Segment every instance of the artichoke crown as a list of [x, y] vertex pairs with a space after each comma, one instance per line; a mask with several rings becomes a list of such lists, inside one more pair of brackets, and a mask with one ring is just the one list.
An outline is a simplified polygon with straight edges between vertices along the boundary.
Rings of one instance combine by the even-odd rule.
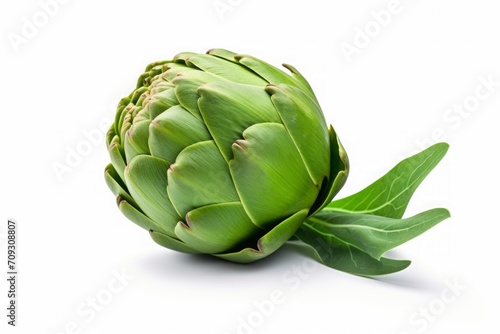
[[237, 262], [250, 262], [269, 255], [290, 239], [305, 220], [329, 203], [345, 182], [348, 166], [347, 157], [332, 127], [328, 127], [318, 102], [310, 86], [302, 75], [292, 66], [284, 65], [291, 73], [286, 73], [252, 56], [236, 54], [223, 49], [213, 49], [206, 54], [182, 53], [170, 60], [150, 64], [139, 78], [136, 89], [120, 101], [114, 122], [106, 136], [111, 162], [106, 169], [106, 179], [109, 187], [116, 194], [119, 208], [129, 219], [149, 231], [153, 239], [161, 245], [179, 251], [191, 253], [206, 253]]

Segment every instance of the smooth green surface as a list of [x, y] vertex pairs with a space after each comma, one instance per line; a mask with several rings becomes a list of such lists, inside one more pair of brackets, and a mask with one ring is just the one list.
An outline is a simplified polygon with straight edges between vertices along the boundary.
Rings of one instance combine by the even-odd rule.
[[227, 161], [233, 159], [232, 144], [237, 140], [243, 138], [243, 133], [246, 129], [255, 124], [271, 122], [276, 123], [280, 123], [280, 118], [274, 107], [268, 94], [263, 87], [259, 87], [225, 82], [213, 82], [199, 88], [198, 92], [200, 96], [198, 103], [205, 123], [219, 149]]
[[268, 230], [275, 224], [277, 219], [283, 219], [302, 209], [309, 209], [315, 201], [319, 191], [319, 186], [314, 185], [298, 152], [283, 125], [274, 123], [264, 123], [251, 126], [243, 134], [244, 139], [233, 144], [234, 159], [229, 162], [231, 174], [242, 203], [253, 222], [258, 226]]
[[149, 121], [144, 120], [139, 122], [136, 122], [130, 127], [125, 136], [124, 147], [127, 161], [131, 161], [135, 156], [146, 154], [150, 154], [148, 145], [149, 129]]
[[[204, 124], [204, 123], [180, 106], [178, 105], [168, 109], [153, 119], [150, 123], [150, 136], [149, 145], [152, 155], [163, 158], [167, 161], [173, 162], [182, 150], [191, 145], [201, 141], [211, 140], [211, 136]], [[189, 128], [189, 132], [184, 130]]]
[[130, 193], [144, 213], [163, 228], [169, 235], [174, 236], [174, 228], [180, 218], [171, 203], [165, 190], [167, 186], [167, 171], [170, 165], [164, 160], [156, 157], [145, 155], [141, 155], [134, 158], [127, 167], [125, 173], [125, 177]]
[[363, 276], [371, 276], [388, 274], [403, 270], [410, 265], [410, 261], [406, 260], [396, 260], [385, 258], [378, 260], [372, 257], [368, 254], [350, 245], [343, 242], [332, 235], [322, 234], [311, 228], [307, 224], [303, 224], [295, 235], [298, 239], [312, 247], [321, 262], [327, 266], [351, 274]]
[[108, 186], [115, 196], [130, 203], [137, 206], [134, 200], [126, 189], [126, 187], [112, 164], [108, 164], [105, 169], [105, 180]]
[[174, 164], [171, 165], [167, 172], [168, 180], [167, 192], [172, 203], [181, 217], [185, 217], [188, 212], [202, 206], [218, 203], [233, 202], [239, 201], [239, 197], [236, 191], [226, 162], [223, 158], [213, 141], [203, 141], [192, 145], [183, 150], [178, 156]]
[[120, 210], [128, 219], [144, 229], [158, 231], [164, 233], [171, 233], [165, 229], [165, 228], [149, 218], [137, 208], [130, 203], [124, 200], [117, 196], [117, 203]]
[[186, 53], [187, 52], [178, 54], [175, 58], [177, 60], [183, 60], [190, 66], [194, 66], [206, 72], [212, 73], [227, 80], [237, 83], [255, 85], [261, 86], [266, 84], [267, 82], [263, 80], [258, 76], [257, 76], [246, 68], [232, 62], [216, 57], [204, 54]]
[[214, 254], [215, 256], [235, 262], [244, 263], [250, 263], [268, 256], [278, 249], [287, 241], [291, 238], [304, 221], [307, 216], [307, 210], [304, 209], [296, 213], [278, 224], [269, 232], [259, 239], [255, 247], [247, 247], [237, 252], [233, 252], [222, 254]]
[[178, 237], [192, 248], [204, 253], [221, 253], [235, 248], [249, 239], [255, 238], [264, 231], [253, 225], [240, 202], [226, 202], [228, 203], [213, 204], [202, 207], [189, 212], [186, 217], [186, 222], [179, 222], [176, 227], [175, 232]]
[[386, 174], [366, 188], [357, 193], [342, 199], [336, 200], [330, 203], [326, 209], [350, 213], [358, 213], [371, 214], [394, 218], [401, 218], [414, 192], [420, 184], [445, 155], [449, 147], [447, 143], [438, 143], [425, 150], [400, 162]]
[[241, 64], [255, 72], [269, 83], [277, 85], [282, 84], [290, 85], [295, 86], [309, 92], [309, 87], [303, 84], [303, 82], [298, 80], [281, 70], [259, 59], [249, 55], [238, 55], [234, 57]]
[[194, 254], [200, 254], [202, 253], [190, 247], [183, 242], [175, 238], [171, 237], [166, 234], [152, 230], [150, 230], [150, 235], [153, 240], [160, 245], [167, 248], [177, 251], [185, 253]]
[[416, 237], [450, 216], [446, 209], [433, 209], [402, 220], [373, 215], [330, 212], [321, 212], [306, 221], [309, 228], [324, 236], [333, 235], [338, 239], [347, 244], [369, 254], [371, 256], [378, 259], [387, 251], [400, 245]]
[[320, 185], [323, 179], [329, 175], [330, 163], [330, 155], [324, 153], [329, 151], [329, 135], [323, 114], [317, 103], [306, 94], [293, 86], [283, 85], [273, 85], [267, 87], [267, 91], [272, 94], [271, 99], [279, 114], [284, 125], [303, 161], [314, 184]]
[[330, 125], [329, 131], [330, 153], [330, 175], [326, 181], [327, 183], [322, 188], [316, 202], [311, 209], [310, 215], [312, 216], [327, 205], [341, 189], [344, 185], [347, 179], [349, 171], [349, 161], [347, 155], [334, 130]]
[[122, 151], [122, 147], [120, 143], [120, 138], [116, 135], [114, 135], [110, 142], [109, 147], [108, 145], [108, 150], [110, 157], [111, 162], [114, 168], [119, 176], [121, 180], [124, 180], [124, 171], [126, 167], [126, 163], [124, 158], [124, 154]]

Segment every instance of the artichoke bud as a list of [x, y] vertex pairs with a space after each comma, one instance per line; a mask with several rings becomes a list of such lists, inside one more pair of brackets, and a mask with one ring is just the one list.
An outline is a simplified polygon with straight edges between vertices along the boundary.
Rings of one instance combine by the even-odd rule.
[[237, 262], [251, 262], [269, 255], [290, 239], [304, 221], [329, 203], [345, 182], [348, 167], [347, 157], [332, 127], [328, 128], [319, 104], [310, 86], [295, 68], [285, 64], [292, 74], [286, 73], [252, 56], [236, 54], [226, 50], [214, 49], [205, 54], [181, 53], [172, 60], [150, 64], [139, 78], [136, 89], [120, 102], [115, 121], [108, 134], [107, 141], [111, 162], [106, 169], [106, 181], [119, 200], [117, 204], [126, 217], [148, 230], [155, 242], [174, 250], [191, 253], [206, 253]]

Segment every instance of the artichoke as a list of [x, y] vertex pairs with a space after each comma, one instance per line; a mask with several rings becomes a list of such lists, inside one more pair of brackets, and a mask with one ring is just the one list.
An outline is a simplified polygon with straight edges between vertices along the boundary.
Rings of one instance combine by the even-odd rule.
[[421, 234], [449, 216], [447, 209], [434, 209], [403, 219], [403, 214], [414, 191], [447, 152], [448, 144], [439, 143], [401, 162], [375, 182], [357, 193], [342, 199], [332, 200], [345, 183], [348, 173], [347, 156], [333, 128], [328, 126], [314, 93], [307, 81], [294, 67], [284, 64], [287, 73], [254, 57], [213, 48], [205, 54], [181, 53], [170, 60], [150, 64], [139, 78], [136, 89], [119, 103], [115, 119], [107, 135], [107, 145], [111, 161], [104, 171], [107, 184], [116, 197], [119, 208], [126, 217], [148, 231], [154, 241], [163, 246], [180, 252], [209, 254], [231, 261], [245, 263], [256, 261], [270, 255], [290, 239], [300, 241], [312, 247], [317, 258], [327, 266], [353, 274], [365, 276], [386, 274], [405, 269], [411, 262], [381, 257], [389, 250]]
[[117, 197], [117, 205], [127, 218], [149, 231], [153, 240], [164, 247], [187, 253], [204, 253], [240, 263], [252, 262], [270, 255], [292, 237], [304, 221], [327, 205], [345, 182], [348, 171], [347, 157], [332, 127], [328, 127], [318, 102], [308, 82], [294, 67], [284, 64], [289, 74], [252, 56], [237, 54], [221, 49], [212, 49], [205, 54], [180, 53], [171, 60], [151, 63], [139, 79], [135, 90], [120, 101], [114, 122], [107, 135], [107, 144], [111, 160], [105, 171], [107, 184]]

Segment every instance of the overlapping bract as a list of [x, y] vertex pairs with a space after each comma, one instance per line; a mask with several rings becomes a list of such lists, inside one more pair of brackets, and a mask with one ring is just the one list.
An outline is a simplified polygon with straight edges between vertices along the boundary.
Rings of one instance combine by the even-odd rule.
[[235, 54], [226, 50], [214, 49], [205, 54], [181, 53], [172, 60], [150, 64], [139, 79], [135, 90], [120, 102], [114, 123], [108, 133], [107, 141], [111, 162], [106, 169], [106, 179], [109, 187], [116, 194], [119, 208], [128, 218], [149, 231], [153, 239], [161, 245], [179, 251], [191, 253], [209, 253], [235, 262], [251, 262], [271, 254], [290, 238], [307, 218], [328, 204], [344, 183], [347, 176], [347, 157], [332, 127], [328, 129], [322, 112], [312, 90], [306, 80], [292, 66], [284, 65], [292, 74], [286, 73], [252, 56]]

